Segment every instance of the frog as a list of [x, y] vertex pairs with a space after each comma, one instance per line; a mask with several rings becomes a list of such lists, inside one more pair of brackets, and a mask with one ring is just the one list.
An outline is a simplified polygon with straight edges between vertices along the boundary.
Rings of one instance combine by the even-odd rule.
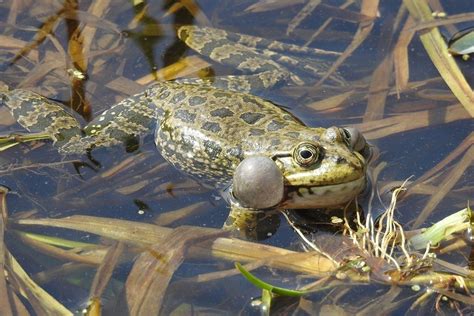
[[[268, 47], [300, 52], [308, 50], [245, 35], [214, 29], [183, 26], [178, 31], [178, 36], [192, 47], [191, 38], [200, 43], [196, 50], [203, 52], [207, 51], [211, 58], [222, 60], [226, 59], [238, 67], [261, 71], [246, 81], [244, 77], [223, 77], [212, 80], [192, 79], [154, 82], [139, 93], [124, 99], [99, 115], [84, 127], [57, 102], [28, 90], [2, 88], [1, 99], [18, 123], [31, 132], [47, 133], [60, 153], [64, 155], [83, 154], [95, 148], [122, 145], [128, 138], [153, 133], [156, 147], [164, 159], [177, 169], [194, 178], [205, 186], [221, 191], [230, 205], [230, 213], [223, 227], [247, 239], [254, 232], [256, 221], [263, 216], [286, 209], [316, 209], [337, 207], [348, 203], [363, 191], [367, 181], [366, 172], [368, 143], [360, 132], [351, 127], [309, 127], [289, 112], [270, 101], [256, 95], [252, 91], [271, 86], [284, 77], [298, 84], [302, 78], [278, 66], [269, 56], [243, 52], [242, 42], [256, 48], [264, 44]], [[212, 40], [202, 38], [213, 32]], [[234, 45], [229, 44], [228, 38], [233, 39]], [[226, 53], [231, 48], [232, 54]]]

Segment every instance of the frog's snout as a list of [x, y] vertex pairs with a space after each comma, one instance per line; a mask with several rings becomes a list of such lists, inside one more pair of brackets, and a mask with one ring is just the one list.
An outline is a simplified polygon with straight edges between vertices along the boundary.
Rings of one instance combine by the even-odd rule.
[[264, 156], [253, 156], [245, 159], [239, 164], [234, 173], [233, 180], [232, 193], [242, 206], [257, 209], [263, 209], [275, 206], [283, 199], [284, 191], [284, 179], [280, 170], [273, 160]]

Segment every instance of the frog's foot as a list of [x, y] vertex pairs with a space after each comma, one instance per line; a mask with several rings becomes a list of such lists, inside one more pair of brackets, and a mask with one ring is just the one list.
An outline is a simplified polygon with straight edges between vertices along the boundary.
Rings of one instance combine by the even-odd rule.
[[279, 213], [275, 210], [265, 210], [265, 211], [247, 208], [241, 206], [236, 203], [232, 203], [230, 213], [223, 227], [224, 230], [228, 230], [235, 236], [243, 239], [252, 240], [262, 240], [274, 235], [280, 224], [280, 220]]

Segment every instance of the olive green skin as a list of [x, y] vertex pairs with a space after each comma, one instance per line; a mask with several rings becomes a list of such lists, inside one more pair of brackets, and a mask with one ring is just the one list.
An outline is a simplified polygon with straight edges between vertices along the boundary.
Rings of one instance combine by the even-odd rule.
[[[334, 127], [329, 129], [307, 127], [292, 115], [271, 103], [260, 98], [244, 93], [231, 92], [204, 86], [186, 85], [168, 82], [156, 84], [147, 90], [147, 95], [158, 108], [158, 123], [155, 133], [155, 142], [163, 157], [179, 169], [213, 187], [220, 187], [230, 184], [236, 166], [244, 159], [251, 156], [265, 156], [274, 159], [283, 176], [288, 195], [281, 203], [282, 207], [294, 208], [323, 207], [339, 205], [352, 199], [362, 190], [365, 184], [365, 160], [361, 154], [349, 148], [338, 129]], [[309, 166], [301, 166], [293, 157], [293, 153], [298, 144], [308, 142], [317, 145], [320, 151], [319, 159]], [[314, 200], [301, 198], [313, 194], [321, 196]]]

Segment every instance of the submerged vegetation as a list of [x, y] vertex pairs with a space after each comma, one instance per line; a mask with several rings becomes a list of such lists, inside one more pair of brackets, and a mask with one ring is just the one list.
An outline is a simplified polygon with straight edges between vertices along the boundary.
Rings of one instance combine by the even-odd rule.
[[[224, 1], [218, 6], [201, 1], [184, 0], [159, 3], [95, 1], [85, 4], [73, 0], [59, 1], [37, 1], [31, 11], [29, 1], [13, 1], [0, 4], [3, 27], [0, 36], [1, 80], [10, 86], [39, 92], [62, 102], [86, 121], [123, 97], [136, 93], [153, 80], [168, 80], [180, 77], [205, 77], [234, 71], [213, 64], [201, 56], [189, 52], [176, 40], [174, 29], [183, 24], [219, 27], [284, 41], [294, 40], [297, 45], [337, 47], [342, 51], [319, 81], [310, 85], [286, 86], [275, 92], [275, 99], [312, 126], [327, 120], [332, 124], [357, 126], [375, 147], [370, 172], [372, 191], [358, 199], [356, 216], [334, 216], [315, 231], [303, 226], [285, 212], [286, 224], [266, 243], [238, 240], [220, 229], [227, 210], [220, 198], [193, 180], [179, 175], [156, 153], [151, 142], [126, 144], [139, 149], [130, 154], [100, 154], [89, 159], [64, 160], [46, 141], [48, 135], [20, 133], [4, 108], [0, 107], [0, 270], [0, 315], [71, 315], [76, 312], [97, 316], [103, 311], [134, 315], [235, 313], [262, 310], [266, 313], [406, 313], [472, 313], [474, 285], [472, 239], [472, 213], [467, 200], [472, 199], [472, 184], [474, 95], [464, 61], [450, 54], [446, 40], [474, 21], [474, 12], [459, 12], [440, 1], [412, 0], [386, 3], [370, 0], [356, 1]], [[326, 80], [338, 72], [348, 76], [349, 85], [333, 86]], [[244, 278], [263, 289], [262, 299], [251, 299], [262, 293]]]

